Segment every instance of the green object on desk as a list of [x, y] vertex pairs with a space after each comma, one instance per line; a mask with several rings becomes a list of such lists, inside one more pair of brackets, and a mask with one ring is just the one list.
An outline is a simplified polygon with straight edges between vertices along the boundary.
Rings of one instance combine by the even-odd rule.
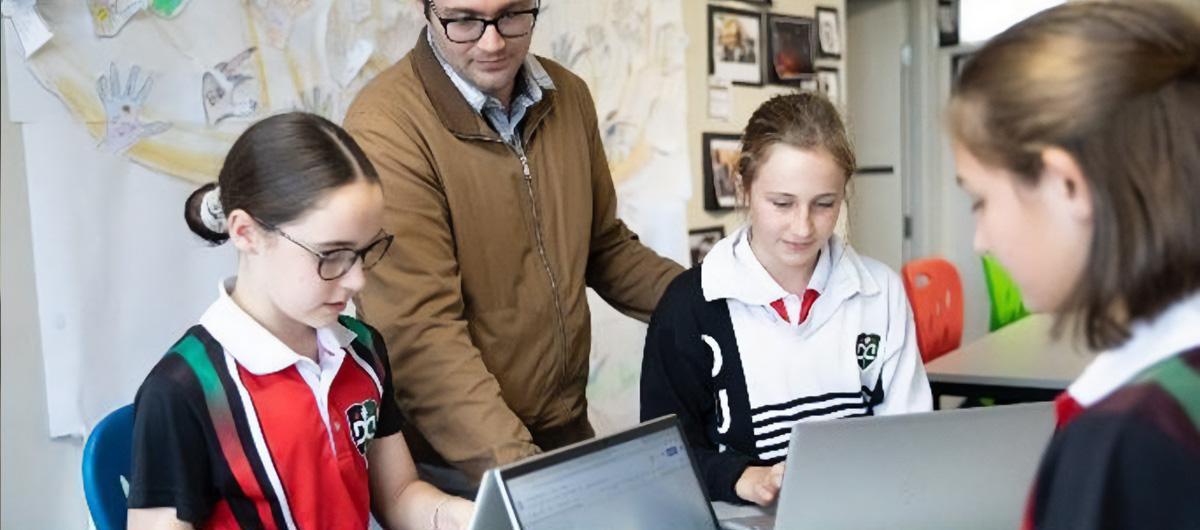
[[1030, 314], [1024, 306], [1019, 288], [1013, 279], [993, 257], [984, 254], [982, 258], [985, 280], [989, 294], [990, 306], [990, 318], [989, 327], [990, 331], [995, 331]]

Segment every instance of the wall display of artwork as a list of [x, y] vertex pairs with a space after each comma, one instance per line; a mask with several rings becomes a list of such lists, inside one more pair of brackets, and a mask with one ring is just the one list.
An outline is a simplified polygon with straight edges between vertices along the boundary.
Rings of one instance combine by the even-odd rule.
[[737, 204], [737, 185], [739, 178], [737, 174], [737, 162], [740, 151], [740, 135], [725, 133], [704, 133], [702, 137], [703, 149], [704, 201], [706, 211], [732, 210]]
[[710, 5], [708, 9], [708, 50], [709, 74], [731, 80], [734, 84], [756, 86], [763, 85], [762, 17], [759, 13]]
[[768, 53], [770, 60], [768, 70], [768, 81], [775, 84], [798, 85], [802, 80], [811, 78], [815, 71], [813, 54], [815, 41], [814, 28], [814, 19], [810, 18], [769, 14], [768, 19]]
[[817, 70], [817, 87], [830, 101], [839, 106], [843, 103], [841, 95], [840, 77], [838, 68], [828, 67], [819, 67]]
[[816, 7], [816, 17], [818, 29], [818, 55], [823, 58], [841, 58], [841, 33], [838, 12], [836, 8]]
[[691, 258], [691, 264], [693, 267], [700, 264], [703, 259], [718, 241], [725, 237], [725, 230], [723, 225], [714, 226], [689, 230], [689, 246]]

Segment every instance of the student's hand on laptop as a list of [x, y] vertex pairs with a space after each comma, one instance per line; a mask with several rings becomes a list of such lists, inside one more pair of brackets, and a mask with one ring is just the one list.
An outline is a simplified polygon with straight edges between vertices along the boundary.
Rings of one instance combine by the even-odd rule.
[[782, 486], [785, 464], [781, 462], [773, 466], [748, 466], [735, 485], [735, 491], [740, 498], [764, 507], [774, 503]]

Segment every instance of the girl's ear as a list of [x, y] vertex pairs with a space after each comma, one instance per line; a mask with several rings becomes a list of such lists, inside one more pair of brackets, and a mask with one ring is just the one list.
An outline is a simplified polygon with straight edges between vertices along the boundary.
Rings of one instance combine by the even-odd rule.
[[1093, 207], [1089, 182], [1074, 157], [1064, 149], [1057, 147], [1051, 147], [1042, 151], [1043, 168], [1039, 183], [1049, 200], [1053, 201], [1055, 207], [1060, 208], [1071, 217], [1079, 221], [1090, 223], [1092, 219]]
[[235, 209], [227, 217], [227, 227], [230, 240], [241, 253], [256, 254], [262, 250], [265, 237], [265, 233], [257, 222], [245, 211], [241, 209]]

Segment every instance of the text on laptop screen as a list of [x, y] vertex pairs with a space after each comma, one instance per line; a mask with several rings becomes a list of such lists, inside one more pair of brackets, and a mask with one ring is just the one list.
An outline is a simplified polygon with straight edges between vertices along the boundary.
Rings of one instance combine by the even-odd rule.
[[684, 443], [676, 428], [671, 427], [548, 467], [504, 480], [522, 530], [629, 529], [663, 530], [712, 528], [711, 512], [684, 447]]

